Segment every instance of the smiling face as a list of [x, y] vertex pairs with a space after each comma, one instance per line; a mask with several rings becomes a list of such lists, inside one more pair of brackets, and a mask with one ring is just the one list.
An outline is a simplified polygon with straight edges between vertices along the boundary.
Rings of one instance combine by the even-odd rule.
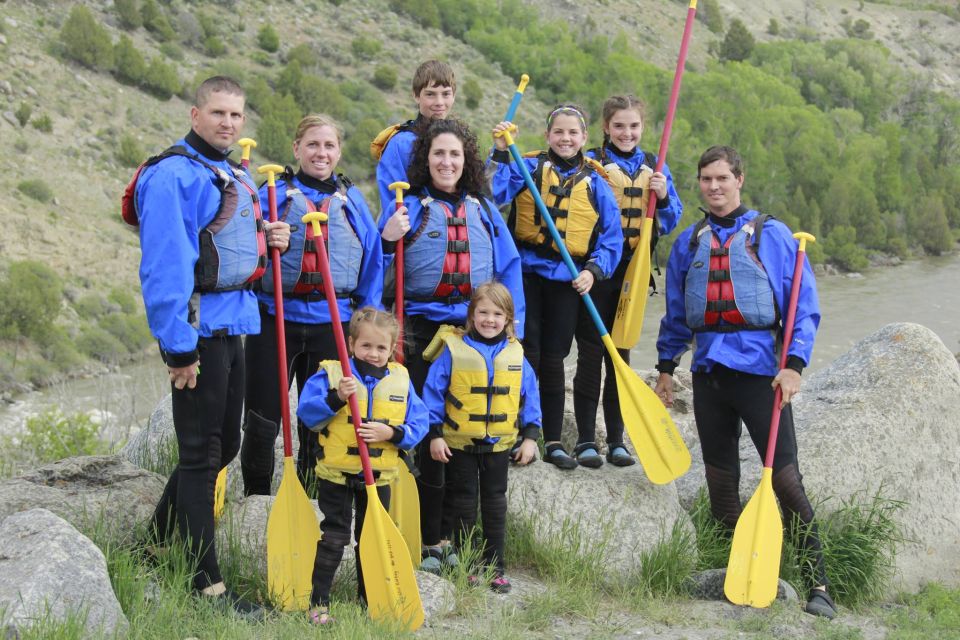
[[473, 313], [472, 322], [473, 328], [483, 337], [489, 339], [493, 338], [501, 334], [504, 330], [507, 320], [507, 315], [503, 310], [488, 299], [484, 298], [477, 302]]
[[638, 146], [643, 130], [643, 124], [641, 116], [637, 109], [622, 109], [615, 112], [603, 128], [613, 145], [622, 152], [631, 153]]
[[244, 111], [245, 101], [244, 96], [220, 91], [216, 91], [209, 95], [203, 106], [192, 106], [191, 111], [191, 124], [193, 131], [214, 148], [225, 151], [240, 138], [245, 119]]
[[414, 98], [421, 115], [429, 119], [445, 119], [448, 115], [453, 105], [455, 98], [455, 92], [453, 88], [449, 86], [443, 86], [433, 83], [420, 91], [419, 95], [415, 94]]
[[332, 126], [324, 125], [309, 128], [300, 139], [295, 141], [293, 145], [293, 153], [305, 174], [320, 180], [326, 180], [332, 175], [336, 168], [341, 156], [340, 144], [336, 130]]
[[464, 163], [464, 146], [462, 141], [455, 135], [451, 133], [441, 133], [435, 137], [431, 144], [428, 156], [428, 163], [432, 186], [441, 191], [452, 193], [457, 192], [457, 185], [463, 173]]
[[739, 207], [741, 203], [741, 190], [744, 179], [744, 175], [735, 176], [728, 161], [722, 158], [704, 166], [699, 171], [699, 186], [704, 199], [711, 213], [722, 218]]
[[356, 338], [349, 336], [349, 346], [353, 356], [357, 359], [378, 367], [386, 366], [394, 348], [391, 337], [389, 333], [376, 327], [373, 323], [365, 322], [358, 327]]
[[546, 133], [546, 141], [552, 151], [560, 157], [566, 159], [574, 157], [586, 143], [586, 133], [581, 127], [579, 118], [571, 114], [559, 114], [554, 117], [550, 127]]

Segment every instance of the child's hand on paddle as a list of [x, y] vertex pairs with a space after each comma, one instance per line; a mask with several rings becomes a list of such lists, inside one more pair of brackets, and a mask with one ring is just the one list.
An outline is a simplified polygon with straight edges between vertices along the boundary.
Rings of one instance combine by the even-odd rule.
[[654, 172], [650, 179], [649, 188], [656, 193], [658, 199], [663, 201], [667, 196], [667, 183], [665, 175], [660, 172]]
[[505, 137], [496, 135], [499, 133], [513, 128], [514, 130], [512, 133], [515, 139], [519, 132], [517, 128], [510, 121], [502, 121], [494, 127], [493, 132], [495, 145], [496, 149], [502, 151], [507, 149], [508, 147]]
[[449, 462], [452, 453], [447, 444], [443, 438], [436, 438], [430, 442], [430, 453], [432, 459], [445, 463]]
[[593, 273], [588, 270], [584, 269], [576, 278], [571, 281], [573, 288], [581, 295], [589, 293], [595, 281]]
[[356, 394], [357, 385], [356, 380], [352, 377], [342, 377], [338, 385], [337, 394], [341, 401], [347, 402], [350, 395]]
[[395, 242], [401, 239], [410, 229], [410, 223], [406, 206], [402, 206], [391, 214], [381, 234], [384, 239], [390, 242]]
[[655, 392], [665, 407], [670, 408], [673, 406], [674, 398], [674, 389], [673, 378], [670, 374], [660, 372], [655, 388]]
[[518, 465], [525, 465], [533, 461], [537, 450], [537, 444], [535, 440], [528, 438], [524, 438], [520, 446], [517, 450], [513, 458]]
[[391, 426], [378, 422], [366, 422], [361, 424], [358, 432], [361, 438], [368, 444], [373, 443], [389, 441], [394, 435], [394, 430]]

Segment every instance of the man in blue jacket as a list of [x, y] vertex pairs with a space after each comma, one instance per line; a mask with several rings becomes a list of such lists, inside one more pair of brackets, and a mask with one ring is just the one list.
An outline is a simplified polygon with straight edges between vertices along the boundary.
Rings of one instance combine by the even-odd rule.
[[[698, 161], [698, 181], [707, 208], [705, 219], [682, 232], [673, 246], [667, 267], [666, 308], [657, 343], [659, 358], [656, 392], [668, 408], [673, 404], [673, 373], [681, 357], [695, 341], [692, 365], [694, 412], [703, 458], [713, 516], [732, 530], [741, 514], [738, 442], [743, 421], [762, 460], [766, 450], [775, 387], [781, 387], [783, 405], [773, 464], [773, 487], [788, 523], [793, 523], [795, 514], [809, 528], [802, 542], [813, 561], [806, 576], [811, 588], [806, 611], [832, 619], [837, 611], [826, 590], [827, 580], [813, 509], [804, 491], [797, 461], [797, 446], [790, 401], [800, 388], [802, 370], [809, 363], [820, 316], [815, 280], [809, 263], [805, 261], [791, 345], [781, 345], [781, 314], [787, 311], [798, 247], [787, 225], [745, 207], [740, 200], [744, 176], [741, 156], [731, 147], [713, 146]], [[787, 348], [787, 367], [779, 370], [778, 349]]]
[[153, 516], [151, 543], [162, 546], [176, 527], [182, 538], [189, 541], [192, 560], [198, 565], [192, 582], [196, 592], [249, 619], [262, 619], [265, 609], [225, 588], [218, 564], [214, 536], [213, 498], [216, 475], [238, 453], [245, 378], [242, 335], [259, 333], [260, 321], [256, 297], [250, 286], [264, 271], [268, 246], [285, 251], [290, 236], [288, 224], [263, 222], [256, 187], [246, 172], [228, 159], [229, 147], [237, 141], [243, 128], [245, 99], [241, 86], [230, 78], [219, 76], [207, 79], [199, 86], [190, 112], [191, 130], [170, 149], [147, 162], [136, 182], [135, 201], [142, 253], [140, 277], [149, 326], [159, 343], [161, 357], [168, 368], [179, 459]]

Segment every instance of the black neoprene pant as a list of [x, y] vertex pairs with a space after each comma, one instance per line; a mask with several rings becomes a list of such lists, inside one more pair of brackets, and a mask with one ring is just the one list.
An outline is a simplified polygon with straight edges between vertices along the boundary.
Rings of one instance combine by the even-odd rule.
[[[575, 335], [578, 349], [576, 373], [573, 382], [574, 411], [579, 432], [578, 443], [596, 442], [596, 417], [600, 396], [601, 362], [605, 370], [603, 389], [603, 408], [607, 434], [606, 439], [609, 446], [623, 444], [624, 424], [620, 409], [615, 370], [610, 357], [600, 339], [598, 331], [588, 312], [584, 311], [580, 315]], [[628, 262], [623, 260], [611, 279], [596, 282], [590, 292], [590, 296], [607, 330], [612, 330], [624, 275]], [[630, 363], [630, 349], [617, 349], [625, 363]]]
[[[774, 397], [772, 377], [748, 374], [717, 365], [710, 373], [693, 372], [693, 393], [694, 411], [705, 467], [707, 483], [713, 516], [730, 528], [734, 528], [742, 510], [739, 493], [740, 468], [739, 441], [742, 419], [762, 461], [765, 457]], [[797, 461], [797, 446], [791, 406], [787, 405], [782, 411], [773, 461], [773, 487], [784, 513], [784, 519], [789, 529], [797, 516], [801, 523], [809, 527], [802, 543], [814, 559], [814, 567], [807, 567], [806, 579], [812, 586], [828, 584], [813, 508], [806, 495]]]
[[[322, 479], [317, 480], [318, 505], [325, 516], [320, 524], [321, 538], [318, 542], [312, 578], [311, 606], [330, 604], [330, 593], [336, 570], [342, 559], [344, 547], [350, 543], [351, 520], [354, 520], [354, 539], [358, 544], [362, 533], [367, 505], [366, 489], [360, 477], [351, 477], [345, 485]], [[365, 598], [365, 586], [359, 550], [355, 553], [358, 585], [358, 597]], [[390, 485], [377, 486], [377, 492], [385, 510], [390, 508]]]
[[529, 273], [523, 275], [526, 310], [524, 345], [525, 356], [539, 379], [543, 424], [543, 437], [546, 442], [559, 441], [561, 436], [565, 401], [565, 374], [563, 360], [569, 353], [579, 316], [586, 313], [578, 293], [574, 290], [569, 281], [554, 281]]
[[[275, 316], [268, 313], [266, 306], [260, 304], [261, 334], [246, 337], [246, 375], [244, 435], [241, 452], [241, 463], [245, 495], [270, 495], [274, 468], [274, 444], [280, 429], [281, 418], [276, 321]], [[285, 321], [284, 327], [288, 384], [296, 378], [299, 398], [308, 379], [317, 371], [320, 361], [338, 358], [332, 323], [314, 324]], [[303, 486], [310, 487], [317, 456], [318, 438], [297, 419], [297, 436], [300, 444], [297, 459], [297, 474]]]
[[507, 501], [506, 496], [509, 456], [509, 450], [494, 453], [474, 454], [454, 449], [447, 465], [447, 493], [450, 498], [457, 546], [462, 547], [465, 537], [470, 534], [477, 521], [478, 497], [483, 529], [483, 563], [494, 570], [498, 576], [504, 573], [504, 553]]
[[179, 462], [170, 477], [153, 515], [152, 526], [156, 542], [164, 543], [172, 532], [171, 514], [182, 537], [189, 540], [190, 554], [197, 562], [197, 571], [193, 579], [195, 589], [200, 590], [222, 581], [215, 547], [213, 510], [215, 481], [218, 474], [237, 454], [240, 444], [240, 427], [244, 381], [244, 359], [243, 346], [239, 336], [198, 339], [201, 368], [195, 388], [178, 390], [171, 384], [173, 421], [178, 444]]
[[[418, 493], [420, 502], [421, 532], [423, 545], [438, 545], [440, 541], [451, 537], [453, 527], [445, 487], [445, 464], [432, 459], [429, 452], [430, 439], [426, 437], [416, 447], [416, 462], [420, 474], [417, 479]], [[405, 316], [404, 343], [405, 365], [409, 373], [411, 381], [417, 393], [421, 394], [431, 363], [423, 359], [422, 354], [437, 332], [440, 324], [421, 315]]]

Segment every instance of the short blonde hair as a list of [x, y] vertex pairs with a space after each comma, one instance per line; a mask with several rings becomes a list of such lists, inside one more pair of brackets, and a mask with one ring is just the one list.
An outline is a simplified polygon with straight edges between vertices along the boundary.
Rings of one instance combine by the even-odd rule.
[[391, 345], [391, 353], [395, 350], [399, 335], [399, 326], [395, 317], [388, 312], [379, 310], [371, 306], [366, 306], [354, 311], [349, 324], [349, 335], [355, 341], [359, 335], [361, 326], [368, 324], [372, 324], [374, 328], [385, 333], [389, 336]]
[[513, 298], [511, 293], [507, 287], [498, 281], [488, 281], [475, 288], [468, 307], [465, 327], [468, 332], [473, 330], [473, 316], [476, 308], [480, 301], [486, 300], [503, 311], [506, 317], [505, 331], [510, 338], [515, 336], [514, 326], [515, 314]]
[[338, 122], [328, 115], [314, 113], [303, 117], [297, 126], [296, 132], [294, 138], [295, 142], [301, 140], [309, 129], [316, 127], [329, 126], [336, 132], [338, 142], [342, 147], [343, 130]]

